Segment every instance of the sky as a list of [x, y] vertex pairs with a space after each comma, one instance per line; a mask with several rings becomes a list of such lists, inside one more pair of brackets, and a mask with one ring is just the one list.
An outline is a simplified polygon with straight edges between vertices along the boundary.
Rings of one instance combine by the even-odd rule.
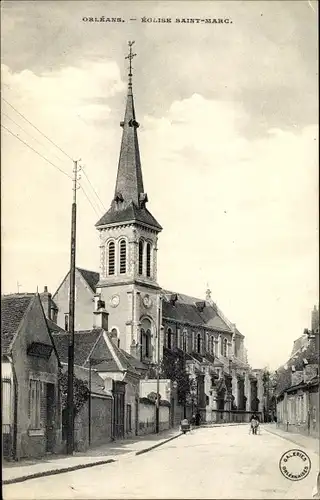
[[[310, 325], [312, 307], [319, 302], [318, 277], [318, 100], [317, 1], [281, 1], [132, 2], [46, 1], [2, 1], [2, 206], [2, 293], [41, 291], [46, 284], [53, 294], [69, 269], [71, 204], [73, 159], [80, 159], [83, 170], [77, 195], [77, 266], [99, 271], [99, 238], [94, 225], [109, 207], [114, 191], [127, 86], [127, 42], [134, 39], [133, 83], [144, 184], [149, 199], [148, 208], [163, 227], [158, 246], [158, 282], [163, 288], [203, 298], [208, 285], [217, 305], [245, 336], [249, 361], [253, 367], [276, 368], [288, 359], [293, 343]], [[181, 19], [224, 19], [223, 23], [185, 22]], [[121, 22], [88, 22], [90, 17], [99, 19], [120, 18]], [[60, 150], [23, 119], [21, 114], [46, 135]], [[155, 22], [160, 18], [170, 18], [171, 22]]]

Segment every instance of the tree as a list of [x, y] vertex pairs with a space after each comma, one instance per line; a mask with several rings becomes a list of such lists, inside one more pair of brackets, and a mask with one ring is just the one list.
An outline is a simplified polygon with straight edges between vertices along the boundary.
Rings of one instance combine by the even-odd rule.
[[[75, 413], [78, 413], [81, 408], [89, 398], [89, 390], [87, 384], [83, 380], [79, 379], [74, 376], [74, 407]], [[59, 385], [61, 396], [62, 411], [63, 409], [64, 411], [67, 407], [68, 377], [68, 372], [60, 372], [59, 377]]]
[[183, 354], [175, 350], [172, 351], [164, 348], [163, 357], [160, 366], [160, 378], [165, 378], [169, 379], [173, 382], [177, 382], [178, 401], [180, 404], [184, 404], [190, 395], [192, 388], [192, 381], [188, 373], [186, 372]]

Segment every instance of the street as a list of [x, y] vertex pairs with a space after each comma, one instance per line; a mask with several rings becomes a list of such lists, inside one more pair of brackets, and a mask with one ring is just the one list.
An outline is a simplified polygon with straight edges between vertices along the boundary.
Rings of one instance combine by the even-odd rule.
[[228, 427], [200, 428], [178, 438], [150, 452], [137, 456], [124, 457], [115, 463], [27, 481], [2, 487], [5, 500], [18, 499], [92, 499], [145, 498], [200, 498], [305, 499], [312, 498], [312, 491], [316, 482], [316, 476], [319, 469], [319, 458], [313, 451], [308, 451], [312, 466], [309, 476], [300, 481], [291, 481], [283, 477], [279, 469], [279, 460], [283, 453], [298, 446], [278, 436], [269, 433], [262, 426], [261, 435], [254, 436], [248, 434], [248, 425]]

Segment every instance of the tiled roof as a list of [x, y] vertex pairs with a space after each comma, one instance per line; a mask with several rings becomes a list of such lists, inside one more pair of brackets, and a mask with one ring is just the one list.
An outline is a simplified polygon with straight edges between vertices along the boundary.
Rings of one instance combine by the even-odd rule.
[[304, 346], [289, 359], [286, 364], [282, 366], [277, 369], [277, 383], [275, 391], [278, 396], [285, 391], [291, 387], [292, 383], [292, 367], [294, 366], [296, 371], [302, 371], [304, 367], [304, 359], [310, 364], [319, 364], [319, 353], [316, 352], [316, 344], [315, 339], [310, 339], [308, 345]]
[[59, 333], [68, 333], [54, 322], [51, 320], [47, 318], [47, 322], [48, 326], [49, 329], [52, 334]]
[[160, 225], [152, 215], [145, 207], [141, 208], [138, 207], [132, 202], [122, 210], [111, 207], [104, 215], [96, 224], [96, 228], [97, 227], [110, 224], [126, 222], [130, 221], [134, 221], [147, 224], [161, 230], [162, 228]]
[[[78, 332], [75, 332], [74, 354], [75, 364], [82, 366], [84, 365], [89, 355], [99, 338], [102, 332], [102, 329], [96, 329], [92, 330]], [[68, 362], [68, 353], [69, 337], [68, 333], [64, 332], [65, 333], [60, 332], [60, 333], [53, 333], [53, 339], [61, 362]]]
[[[182, 323], [189, 323], [196, 326], [202, 326], [213, 330], [231, 333], [231, 329], [219, 315], [213, 306], [208, 301], [200, 301], [200, 299], [179, 293], [174, 293], [163, 289], [164, 296], [163, 305], [163, 317], [169, 319], [173, 319]], [[205, 303], [205, 307], [201, 310], [195, 304], [199, 302]], [[173, 304], [170, 300], [171, 295], [177, 295], [177, 301]]]
[[9, 352], [11, 343], [24, 316], [28, 307], [35, 296], [35, 294], [15, 294], [11, 295], [6, 295], [1, 297], [1, 339], [2, 353], [4, 354]]
[[96, 286], [99, 281], [100, 276], [98, 272], [87, 270], [77, 267], [77, 269], [80, 273], [84, 279], [90, 287], [93, 292], [97, 291], [96, 290]]

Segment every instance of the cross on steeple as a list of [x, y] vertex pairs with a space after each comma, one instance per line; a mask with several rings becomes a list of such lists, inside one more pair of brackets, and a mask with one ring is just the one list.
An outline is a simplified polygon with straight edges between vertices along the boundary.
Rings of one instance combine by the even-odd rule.
[[128, 72], [129, 81], [128, 83], [129, 87], [132, 87], [132, 59], [137, 55], [132, 52], [132, 45], [136, 42], [132, 41], [129, 41], [128, 43], [129, 49], [129, 53], [125, 58], [125, 59], [129, 59], [129, 74]]

